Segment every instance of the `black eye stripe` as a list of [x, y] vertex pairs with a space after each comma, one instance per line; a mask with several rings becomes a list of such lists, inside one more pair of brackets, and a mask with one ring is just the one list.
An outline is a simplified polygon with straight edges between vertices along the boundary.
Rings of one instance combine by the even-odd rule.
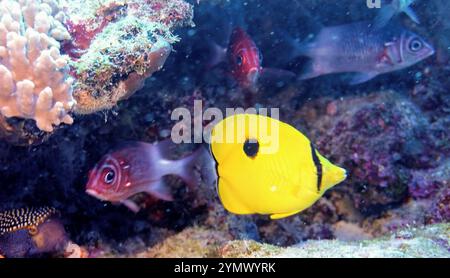
[[245, 153], [248, 157], [253, 158], [258, 154], [259, 150], [259, 143], [257, 140], [253, 139], [247, 139], [244, 144], [243, 147], [243, 149]]

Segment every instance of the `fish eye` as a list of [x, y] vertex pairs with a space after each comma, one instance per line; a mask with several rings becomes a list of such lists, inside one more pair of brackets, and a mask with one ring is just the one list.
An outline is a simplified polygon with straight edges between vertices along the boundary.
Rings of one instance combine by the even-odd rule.
[[253, 139], [247, 139], [244, 144], [243, 147], [244, 152], [248, 157], [253, 158], [258, 154], [259, 148], [259, 143], [257, 140]]
[[104, 174], [104, 181], [106, 184], [110, 184], [114, 182], [115, 178], [116, 174], [115, 176], [115, 171], [113, 169], [109, 168], [107, 168]]
[[422, 50], [423, 44], [420, 40], [416, 38], [411, 41], [409, 45], [409, 49], [414, 52], [416, 52], [420, 50], [421, 48]]
[[240, 55], [239, 54], [236, 58], [236, 62], [238, 66], [241, 66], [243, 62], [243, 57]]

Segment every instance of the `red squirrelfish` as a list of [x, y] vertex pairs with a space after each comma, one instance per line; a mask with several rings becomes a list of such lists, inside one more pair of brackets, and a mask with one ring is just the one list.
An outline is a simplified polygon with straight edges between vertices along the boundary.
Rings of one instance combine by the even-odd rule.
[[413, 65], [434, 54], [435, 50], [427, 41], [417, 34], [402, 27], [398, 26], [387, 26], [381, 29], [375, 31], [370, 22], [360, 22], [343, 25], [323, 28], [312, 42], [302, 45], [297, 48], [297, 56], [308, 56], [310, 60], [299, 79], [308, 79], [317, 77], [323, 75], [337, 73], [356, 73], [350, 84], [359, 84], [370, 80], [378, 75], [402, 69]]
[[283, 78], [281, 77], [286, 77], [290, 78], [295, 76], [291, 72], [279, 69], [265, 68], [262, 65], [262, 55], [252, 38], [240, 27], [233, 28], [233, 30], [229, 39], [229, 43], [226, 49], [214, 44], [215, 52], [209, 66], [213, 66], [222, 62], [226, 61], [228, 65], [231, 75], [238, 83], [240, 87], [254, 92], [262, 75]]
[[143, 192], [147, 193], [157, 198], [168, 201], [172, 201], [173, 199], [170, 189], [165, 183], [164, 185], [162, 178], [167, 175], [174, 175], [178, 176], [191, 187], [195, 185], [198, 181], [195, 173], [194, 168], [203, 156], [206, 151], [202, 148], [190, 155], [179, 160], [170, 160], [165, 157], [169, 149], [171, 143], [167, 140], [157, 144], [152, 144], [141, 142], [130, 142], [104, 156], [89, 173], [89, 178], [86, 188], [86, 192], [90, 195], [104, 201], [108, 201], [114, 203], [121, 203], [127, 206], [131, 210], [135, 212], [139, 211], [139, 206], [129, 199], [133, 195]]
[[252, 88], [256, 87], [257, 82], [263, 69], [261, 65], [262, 61], [262, 57], [260, 52], [255, 43], [247, 33], [241, 28], [237, 27], [232, 31], [227, 53], [227, 59], [230, 69], [232, 75], [242, 88]]

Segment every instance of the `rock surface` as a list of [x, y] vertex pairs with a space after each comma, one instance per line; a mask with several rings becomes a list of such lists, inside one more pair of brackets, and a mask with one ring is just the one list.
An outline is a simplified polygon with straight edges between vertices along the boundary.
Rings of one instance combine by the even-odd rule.
[[295, 258], [421, 258], [425, 257], [430, 258], [450, 258], [450, 224], [442, 224], [418, 228], [412, 228], [399, 231], [389, 236], [375, 239], [352, 242], [336, 240], [310, 240], [295, 246], [284, 248], [277, 247], [252, 241], [238, 241], [230, 242], [222, 248], [222, 257], [253, 257], [257, 258], [272, 257]]

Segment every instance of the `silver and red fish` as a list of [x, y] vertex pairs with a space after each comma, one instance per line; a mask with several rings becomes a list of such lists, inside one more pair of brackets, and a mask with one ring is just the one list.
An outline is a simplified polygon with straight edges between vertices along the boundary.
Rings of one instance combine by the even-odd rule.
[[218, 45], [214, 44], [214, 55], [208, 67], [212, 67], [222, 62], [227, 62], [230, 74], [237, 82], [241, 88], [255, 91], [262, 76], [278, 76], [282, 78], [290, 78], [295, 77], [293, 73], [280, 69], [266, 68], [262, 66], [262, 54], [253, 40], [242, 28], [236, 27], [232, 31], [227, 48], [223, 48]]
[[370, 22], [358, 22], [349, 24], [323, 28], [314, 38], [313, 41], [297, 46], [295, 56], [306, 56], [311, 59], [305, 66], [304, 72], [300, 75], [299, 79], [309, 79], [328, 74], [339, 73], [355, 73], [355, 75], [349, 84], [359, 84], [368, 81], [381, 74], [403, 69], [413, 65], [427, 58], [435, 53], [434, 47], [419, 35], [398, 25], [385, 27], [375, 31]]
[[233, 30], [228, 48], [227, 55], [228, 64], [232, 75], [242, 87], [247, 88], [255, 87], [260, 75], [263, 70], [262, 64], [262, 56], [254, 41], [251, 38], [244, 30], [238, 27]]
[[86, 187], [86, 193], [101, 200], [110, 202], [123, 204], [136, 213], [140, 207], [129, 198], [136, 194], [144, 192], [159, 199], [170, 201], [174, 200], [170, 189], [163, 181], [163, 177], [169, 175], [175, 175], [181, 178], [187, 185], [191, 187], [195, 186], [198, 181], [194, 171], [197, 164], [201, 163], [207, 153], [204, 148], [200, 148], [192, 154], [179, 160], [170, 160], [166, 157], [170, 148], [171, 143], [167, 140], [160, 143], [152, 144], [141, 142], [131, 142], [124, 144], [119, 148], [105, 155], [95, 166], [90, 172], [88, 181]]

